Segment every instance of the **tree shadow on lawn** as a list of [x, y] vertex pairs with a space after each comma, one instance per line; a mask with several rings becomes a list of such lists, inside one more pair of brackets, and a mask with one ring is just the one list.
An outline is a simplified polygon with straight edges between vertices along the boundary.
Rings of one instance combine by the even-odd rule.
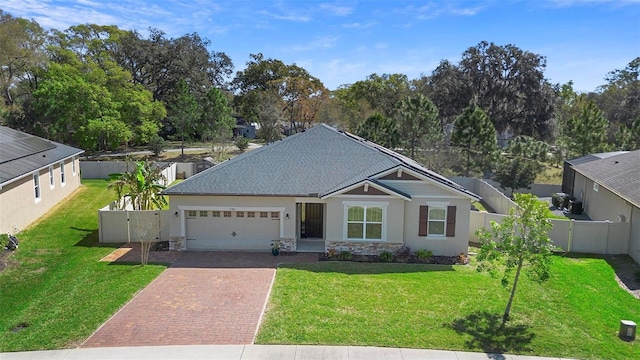
[[530, 352], [532, 348], [528, 347], [536, 335], [530, 332], [529, 326], [521, 324], [502, 323], [502, 314], [490, 313], [486, 311], [476, 311], [462, 318], [456, 319], [452, 323], [442, 325], [445, 327], [450, 327], [459, 334], [466, 334], [471, 337], [466, 342], [466, 346], [472, 350], [480, 348], [483, 352], [491, 354], [489, 358], [496, 359], [506, 359], [501, 353], [517, 353]]
[[81, 240], [77, 242], [74, 246], [87, 247], [100, 247], [117, 248], [121, 246], [121, 243], [99, 243], [98, 229], [86, 229], [74, 227], [73, 226], [70, 228], [78, 232], [84, 232], [84, 235]]

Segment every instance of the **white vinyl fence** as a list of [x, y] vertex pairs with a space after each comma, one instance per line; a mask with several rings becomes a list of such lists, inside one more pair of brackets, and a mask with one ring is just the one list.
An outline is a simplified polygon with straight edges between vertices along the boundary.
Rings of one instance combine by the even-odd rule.
[[120, 243], [146, 241], [169, 241], [169, 219], [170, 215], [168, 210], [150, 210], [146, 211], [134, 210], [111, 211], [108, 206], [98, 211], [99, 227], [99, 241], [102, 243]]
[[[80, 161], [80, 168], [82, 179], [108, 179], [110, 174], [115, 174], [128, 172], [136, 169], [136, 163], [131, 161]], [[154, 164], [162, 168], [162, 172], [168, 182], [165, 185], [171, 184], [177, 177], [178, 173], [187, 177], [192, 175], [193, 163], [181, 163], [155, 162]]]
[[[548, 234], [554, 245], [567, 252], [599, 254], [627, 254], [631, 228], [631, 222], [590, 221], [566, 220], [550, 219], [553, 227]], [[471, 211], [470, 226], [470, 241], [477, 242], [478, 238], [476, 234], [477, 229], [483, 228], [490, 229], [492, 220], [500, 224], [507, 215], [482, 212], [475, 211]]]

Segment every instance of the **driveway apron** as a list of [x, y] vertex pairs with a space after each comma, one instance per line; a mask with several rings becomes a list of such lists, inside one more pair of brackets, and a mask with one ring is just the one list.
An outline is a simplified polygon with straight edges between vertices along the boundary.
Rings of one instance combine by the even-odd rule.
[[128, 303], [85, 341], [81, 347], [105, 347], [165, 345], [236, 344], [252, 344], [268, 299], [278, 261], [309, 262], [317, 260], [317, 255], [303, 254], [277, 258], [264, 253], [196, 252], [185, 252], [179, 256], [178, 260]]

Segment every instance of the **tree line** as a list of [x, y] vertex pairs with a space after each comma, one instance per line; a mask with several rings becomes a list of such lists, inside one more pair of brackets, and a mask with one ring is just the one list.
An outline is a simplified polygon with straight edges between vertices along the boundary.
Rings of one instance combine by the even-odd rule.
[[233, 61], [223, 52], [210, 50], [213, 44], [194, 33], [172, 39], [159, 29], [149, 29], [147, 36], [117, 27], [91, 24], [73, 26], [65, 30], [44, 30], [36, 21], [15, 17], [0, 10], [0, 84], [3, 100], [0, 104], [0, 123], [47, 138], [77, 145], [89, 151], [114, 149], [125, 145], [156, 146], [165, 140], [227, 142], [237, 116], [259, 124], [258, 136], [269, 143], [319, 122], [331, 124], [396, 150], [438, 171], [472, 175], [488, 170], [509, 174], [527, 174], [554, 153], [558, 159], [614, 149], [627, 150], [640, 148], [640, 57], [633, 60], [623, 69], [612, 70], [605, 79], [606, 83], [589, 93], [576, 93], [572, 83], [554, 84], [544, 77], [546, 58], [513, 45], [498, 45], [484, 41], [467, 49], [457, 63], [444, 60], [429, 74], [413, 80], [402, 74], [371, 74], [367, 78], [331, 91], [301, 66], [251, 53], [244, 69], [234, 73]]

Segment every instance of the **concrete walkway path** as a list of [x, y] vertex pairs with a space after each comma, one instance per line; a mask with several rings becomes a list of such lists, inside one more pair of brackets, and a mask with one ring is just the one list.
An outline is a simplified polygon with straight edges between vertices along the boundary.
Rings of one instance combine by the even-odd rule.
[[369, 347], [343, 346], [276, 345], [198, 345], [190, 346], [121, 347], [117, 348], [84, 348], [64, 350], [5, 353], [0, 354], [1, 360], [74, 360], [78, 359], [107, 360], [152, 360], [177, 359], [240, 360], [265, 360], [269, 359], [280, 360], [483, 360], [487, 359], [496, 360], [557, 360], [561, 358], [522, 356], [518, 355], [477, 353], [469, 352], [416, 349]]

